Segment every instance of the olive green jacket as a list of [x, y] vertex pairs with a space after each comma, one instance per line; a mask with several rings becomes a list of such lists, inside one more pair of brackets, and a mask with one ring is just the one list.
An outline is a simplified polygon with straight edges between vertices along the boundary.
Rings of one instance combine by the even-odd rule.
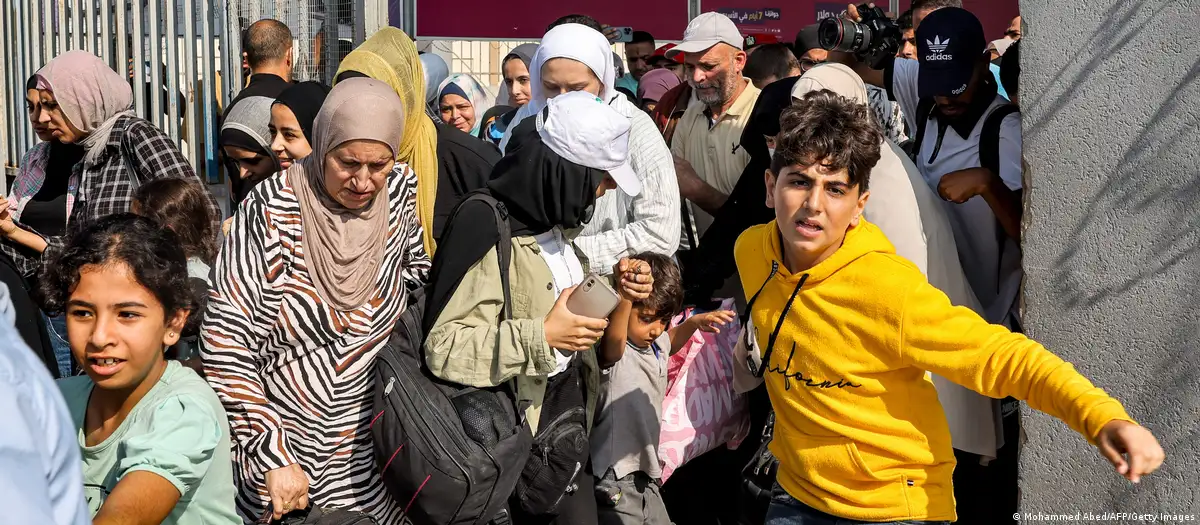
[[[514, 381], [518, 404], [527, 405], [526, 414], [532, 430], [536, 433], [548, 376], [557, 366], [555, 352], [546, 341], [544, 319], [556, 301], [551, 271], [540, 254], [541, 248], [533, 236], [519, 236], [512, 239], [512, 256], [509, 270], [512, 306], [512, 319], [498, 323], [502, 311], [503, 295], [497, 251], [493, 248], [471, 267], [438, 317], [425, 342], [425, 362], [434, 375], [445, 380], [478, 388], [498, 386], [508, 381]], [[588, 429], [593, 419], [599, 384], [599, 369], [595, 349], [579, 352], [582, 359]], [[587, 273], [587, 258], [572, 245]]]

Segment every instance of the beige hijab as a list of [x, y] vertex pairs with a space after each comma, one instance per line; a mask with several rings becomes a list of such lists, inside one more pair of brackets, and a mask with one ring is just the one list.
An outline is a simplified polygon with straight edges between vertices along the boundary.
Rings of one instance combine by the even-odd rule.
[[88, 150], [85, 159], [88, 164], [94, 164], [104, 150], [114, 124], [119, 117], [134, 114], [131, 109], [133, 97], [130, 85], [101, 59], [91, 53], [81, 50], [74, 50], [58, 55], [37, 72], [38, 88], [51, 91], [68, 121], [86, 135], [81, 144]]
[[336, 202], [325, 189], [323, 168], [326, 155], [343, 143], [354, 140], [374, 140], [386, 144], [394, 154], [399, 148], [405, 124], [405, 115], [401, 101], [393, 89], [385, 83], [369, 78], [353, 78], [338, 83], [329, 94], [314, 122], [313, 153], [288, 169], [288, 175], [300, 205], [305, 263], [321, 300], [342, 312], [359, 307], [371, 298], [382, 262], [388, 225], [388, 189], [380, 188], [374, 199], [362, 209], [350, 210]]

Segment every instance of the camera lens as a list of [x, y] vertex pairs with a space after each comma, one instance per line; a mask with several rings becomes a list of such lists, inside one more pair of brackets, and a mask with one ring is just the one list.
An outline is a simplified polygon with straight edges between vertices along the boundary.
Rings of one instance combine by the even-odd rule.
[[821, 47], [827, 50], [854, 53], [865, 52], [871, 43], [871, 30], [869, 26], [840, 18], [828, 18], [821, 21], [818, 30], [818, 40]]

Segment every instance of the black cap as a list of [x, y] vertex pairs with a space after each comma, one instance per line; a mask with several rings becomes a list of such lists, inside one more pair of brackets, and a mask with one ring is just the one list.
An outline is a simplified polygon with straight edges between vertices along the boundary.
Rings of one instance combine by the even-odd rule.
[[819, 23], [814, 23], [803, 28], [797, 35], [793, 49], [795, 55], [799, 57], [811, 49], [817, 49], [821, 48], [818, 36]]
[[915, 35], [918, 50], [919, 70], [918, 96], [922, 98], [941, 96], [957, 96], [965, 91], [978, 62], [987, 47], [981, 23], [975, 15], [962, 8], [947, 7], [935, 10], [924, 18]]

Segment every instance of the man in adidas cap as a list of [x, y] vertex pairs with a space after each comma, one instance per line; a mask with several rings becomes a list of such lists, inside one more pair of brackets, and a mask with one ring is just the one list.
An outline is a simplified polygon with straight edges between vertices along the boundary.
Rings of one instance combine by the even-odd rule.
[[[851, 65], [866, 82], [887, 89], [889, 97], [899, 102], [913, 138], [913, 160], [927, 183], [946, 201], [961, 264], [989, 322], [1020, 329], [1017, 301], [1022, 275], [1019, 243], [1022, 179], [1020, 113], [1001, 96], [989, 67], [987, 44], [980, 21], [966, 9], [937, 5], [916, 24], [917, 60], [898, 58], [883, 71], [875, 70], [842, 53], [832, 58]], [[970, 522], [1014, 514], [1017, 494], [1017, 437], [1019, 433], [1019, 405], [1010, 398], [992, 407], [1004, 422], [994, 428], [997, 439], [974, 440], [954, 432], [956, 421], [950, 421], [959, 468], [954, 473], [954, 485], [961, 521]], [[848, 9], [849, 18], [857, 18], [856, 8]], [[985, 430], [974, 435], [989, 436]]]

